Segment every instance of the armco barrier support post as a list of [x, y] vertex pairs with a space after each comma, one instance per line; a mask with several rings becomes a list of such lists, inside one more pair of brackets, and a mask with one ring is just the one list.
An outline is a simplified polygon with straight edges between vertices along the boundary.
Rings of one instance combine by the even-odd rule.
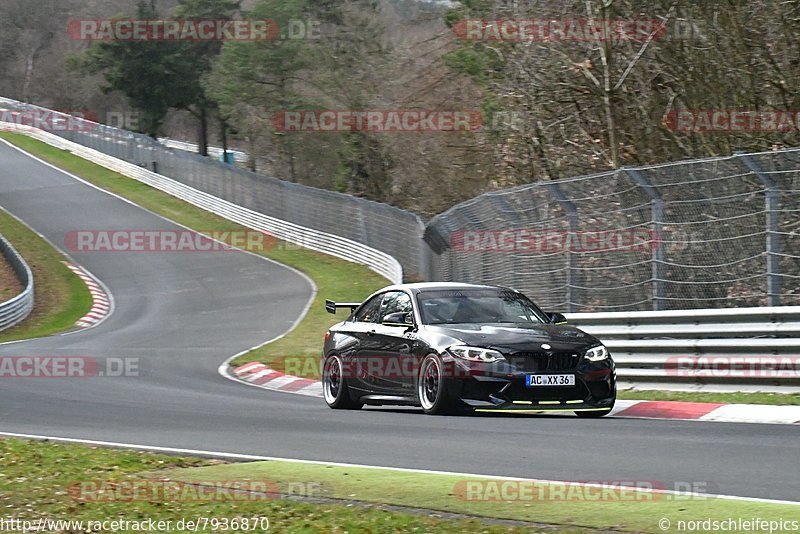
[[665, 310], [665, 290], [664, 286], [665, 278], [665, 250], [663, 240], [664, 210], [664, 202], [661, 194], [639, 170], [627, 167], [620, 170], [625, 172], [650, 196], [652, 203], [652, 211], [653, 226], [657, 241], [656, 245], [653, 249], [652, 260], [653, 294], [653, 311]]
[[[543, 185], [551, 194], [566, 212], [570, 230], [570, 233], [575, 234], [578, 230], [578, 213], [574, 204], [554, 182], [545, 182]], [[574, 293], [577, 284], [577, 271], [576, 267], [577, 259], [572, 250], [567, 247], [566, 253], [567, 257], [566, 266], [566, 299], [568, 312], [575, 312], [576, 300]]]
[[781, 283], [780, 278], [780, 264], [779, 260], [780, 246], [778, 230], [779, 202], [777, 186], [770, 176], [762, 171], [755, 160], [749, 154], [739, 152], [735, 154], [761, 182], [765, 186], [766, 209], [767, 213], [766, 226], [767, 279], [768, 306], [780, 306]]

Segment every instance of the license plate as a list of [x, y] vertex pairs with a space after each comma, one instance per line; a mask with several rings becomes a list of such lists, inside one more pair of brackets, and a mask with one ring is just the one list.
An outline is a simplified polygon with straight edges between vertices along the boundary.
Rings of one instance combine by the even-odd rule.
[[552, 386], [575, 386], [575, 374], [552, 374], [550, 375], [526, 375], [526, 387]]

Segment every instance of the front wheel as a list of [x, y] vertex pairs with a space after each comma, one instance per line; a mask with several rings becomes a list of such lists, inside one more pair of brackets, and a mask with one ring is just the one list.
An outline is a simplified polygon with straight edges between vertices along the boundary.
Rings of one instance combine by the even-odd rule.
[[458, 409], [450, 396], [450, 380], [445, 377], [443, 361], [437, 354], [429, 354], [422, 360], [418, 381], [418, 395], [421, 407], [426, 414], [434, 415], [455, 414]]
[[347, 383], [347, 379], [343, 371], [343, 364], [340, 356], [333, 355], [325, 360], [322, 376], [322, 386], [324, 399], [330, 408], [335, 409], [360, 409], [364, 404], [354, 401], [351, 397]]
[[610, 407], [609, 409], [588, 411], [578, 411], [574, 413], [580, 418], [599, 418], [607, 415], [611, 413], [612, 409]]

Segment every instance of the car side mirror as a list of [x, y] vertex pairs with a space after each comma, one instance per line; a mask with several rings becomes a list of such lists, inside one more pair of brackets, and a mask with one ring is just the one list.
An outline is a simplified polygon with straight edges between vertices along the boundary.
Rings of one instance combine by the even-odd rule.
[[555, 324], [563, 324], [567, 323], [567, 319], [562, 313], [554, 312], [547, 313], [550, 320], [550, 323]]
[[407, 327], [413, 327], [413, 322], [411, 318], [411, 314], [407, 312], [395, 312], [387, 315], [383, 317], [381, 323], [386, 326]]

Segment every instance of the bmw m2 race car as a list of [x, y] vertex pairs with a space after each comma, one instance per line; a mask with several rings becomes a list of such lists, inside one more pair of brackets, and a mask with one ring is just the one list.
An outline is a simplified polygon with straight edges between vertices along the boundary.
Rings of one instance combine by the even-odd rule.
[[562, 314], [544, 312], [519, 291], [501, 287], [453, 283], [418, 283], [390, 286], [378, 291], [362, 303], [338, 303], [326, 300], [326, 309], [332, 314], [341, 308], [351, 309], [350, 317], [328, 329], [321, 364], [324, 399], [330, 407], [336, 409], [358, 409], [365, 405], [401, 405], [420, 406], [427, 414], [447, 414], [468, 411], [571, 411], [582, 417], [599, 417], [610, 413], [616, 398], [615, 365], [609, 352], [598, 339], [568, 324]]

